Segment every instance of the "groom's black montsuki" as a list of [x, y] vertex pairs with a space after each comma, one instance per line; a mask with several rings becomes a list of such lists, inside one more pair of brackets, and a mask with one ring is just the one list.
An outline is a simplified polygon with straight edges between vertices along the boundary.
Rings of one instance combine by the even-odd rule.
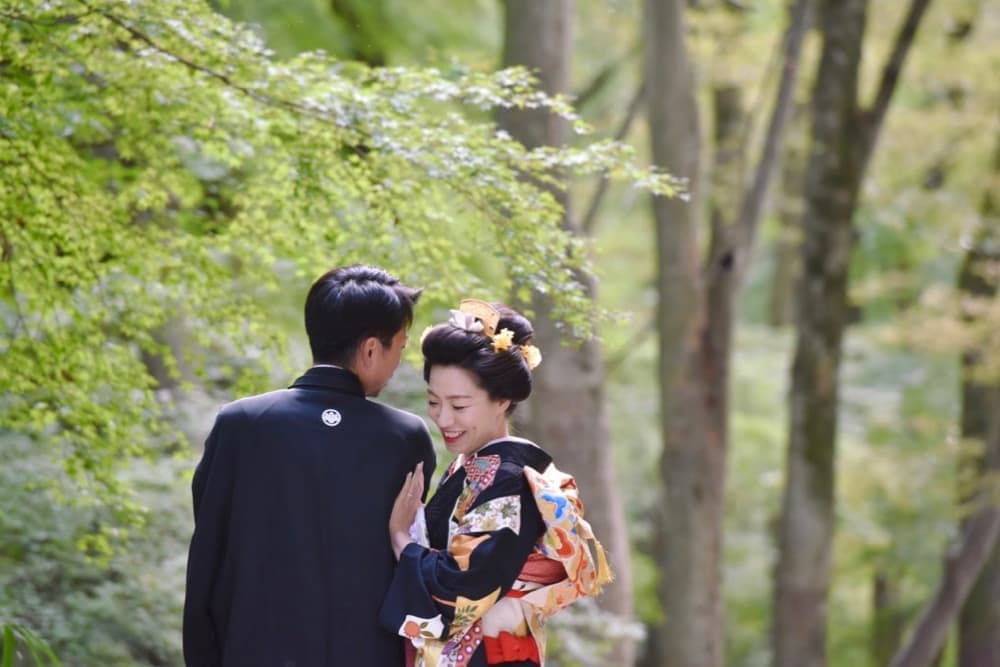
[[193, 479], [195, 530], [190, 548], [184, 620], [184, 655], [188, 667], [388, 667], [404, 664], [402, 640], [379, 627], [377, 617], [395, 565], [387, 530], [392, 503], [408, 472], [423, 461], [425, 479], [430, 480], [436, 461], [427, 429], [419, 417], [366, 399], [360, 381], [350, 372], [332, 367], [314, 367], [289, 388], [237, 401], [221, 409]]

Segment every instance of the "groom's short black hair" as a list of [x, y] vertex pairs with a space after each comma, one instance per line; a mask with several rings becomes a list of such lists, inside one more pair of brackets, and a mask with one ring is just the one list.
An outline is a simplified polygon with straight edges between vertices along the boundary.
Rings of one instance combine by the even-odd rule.
[[310, 289], [305, 304], [305, 324], [314, 362], [349, 366], [358, 345], [368, 337], [375, 336], [388, 348], [395, 334], [412, 323], [414, 306], [419, 299], [422, 290], [405, 286], [397, 278], [380, 268], [358, 264], [332, 269], [316, 280]]

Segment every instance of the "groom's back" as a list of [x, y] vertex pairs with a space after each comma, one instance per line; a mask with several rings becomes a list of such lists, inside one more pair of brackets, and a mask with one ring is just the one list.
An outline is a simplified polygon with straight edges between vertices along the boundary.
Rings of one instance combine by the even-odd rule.
[[[366, 400], [345, 370], [313, 367], [289, 389], [230, 403], [220, 414], [193, 482], [197, 527], [192, 543], [185, 625], [185, 652], [189, 665], [201, 665], [198, 649], [207, 622], [220, 650], [217, 664], [245, 667], [309, 667], [327, 665], [386, 666], [403, 664], [401, 640], [378, 627], [377, 613], [395, 566], [386, 530], [392, 503], [407, 471], [423, 460], [433, 469], [433, 454], [426, 428], [418, 417]], [[198, 618], [197, 599], [206, 601], [205, 618]]]

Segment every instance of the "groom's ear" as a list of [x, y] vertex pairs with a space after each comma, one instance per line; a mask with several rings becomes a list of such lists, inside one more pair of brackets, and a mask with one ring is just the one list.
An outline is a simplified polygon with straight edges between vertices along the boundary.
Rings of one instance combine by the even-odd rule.
[[362, 340], [357, 348], [355, 356], [355, 362], [356, 368], [366, 368], [370, 367], [376, 358], [377, 348], [381, 346], [381, 342], [376, 336], [371, 336]]

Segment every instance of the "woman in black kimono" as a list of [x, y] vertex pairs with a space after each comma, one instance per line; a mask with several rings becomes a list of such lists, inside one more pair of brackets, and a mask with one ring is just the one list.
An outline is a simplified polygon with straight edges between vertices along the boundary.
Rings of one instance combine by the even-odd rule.
[[447, 322], [427, 330], [422, 341], [429, 414], [440, 430], [447, 449], [457, 455], [422, 514], [419, 500], [424, 477], [418, 469], [409, 478], [398, 496], [388, 528], [399, 563], [380, 616], [385, 627], [411, 640], [410, 661], [420, 667], [482, 666], [487, 665], [527, 666], [544, 664], [544, 621], [551, 615], [577, 598], [597, 593], [610, 576], [604, 554], [585, 520], [573, 478], [554, 468], [551, 457], [533, 442], [509, 435], [508, 418], [518, 403], [531, 395], [531, 371], [542, 359], [532, 342], [531, 322], [510, 308], [466, 299]]

